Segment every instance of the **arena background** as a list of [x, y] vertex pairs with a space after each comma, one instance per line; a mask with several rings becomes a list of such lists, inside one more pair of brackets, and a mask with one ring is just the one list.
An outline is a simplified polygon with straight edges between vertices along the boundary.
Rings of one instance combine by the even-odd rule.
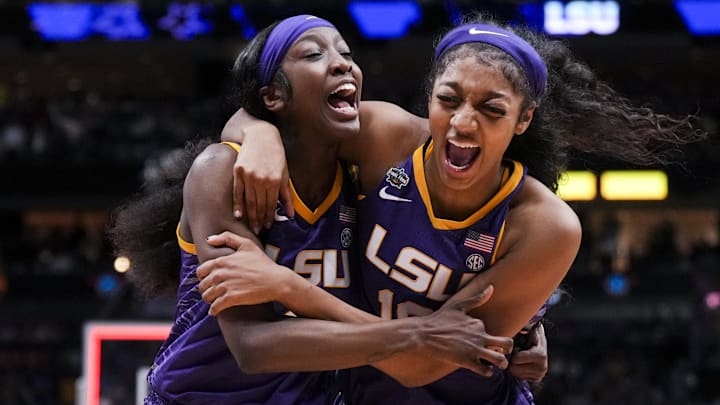
[[[102, 404], [132, 404], [141, 385], [136, 380], [151, 362], [166, 323], [173, 317], [173, 297], [144, 301], [126, 281], [124, 263], [112, 256], [103, 232], [112, 209], [145, 184], [151, 186], [167, 156], [195, 137], [215, 136], [233, 109], [226, 101], [228, 72], [236, 54], [255, 31], [276, 19], [306, 11], [333, 20], [350, 43], [365, 74], [364, 99], [390, 100], [423, 115], [423, 82], [435, 34], [465, 10], [482, 9], [514, 22], [531, 24], [539, 30], [550, 29], [613, 86], [633, 100], [672, 114], [697, 113], [700, 126], [715, 135], [720, 115], [720, 0], [661, 0], [544, 2], [522, 1], [484, 2], [468, 0], [371, 2], [269, 0], [186, 2], [61, 2], [33, 3], [0, 0], [0, 293], [0, 404], [78, 404], [100, 400]], [[719, 145], [714, 135], [708, 142], [685, 149], [686, 167], [667, 167], [668, 196], [658, 200], [609, 200], [600, 194], [588, 200], [570, 202], [585, 224], [582, 250], [564, 283], [566, 294], [555, 297], [547, 325], [551, 370], [536, 392], [538, 404], [720, 404], [720, 218]], [[575, 155], [571, 169], [592, 171], [598, 177], [607, 169], [639, 169]], [[97, 373], [93, 392], [88, 393], [88, 369]], [[161, 329], [125, 328], [147, 322]], [[122, 330], [106, 329], [118, 322]]]

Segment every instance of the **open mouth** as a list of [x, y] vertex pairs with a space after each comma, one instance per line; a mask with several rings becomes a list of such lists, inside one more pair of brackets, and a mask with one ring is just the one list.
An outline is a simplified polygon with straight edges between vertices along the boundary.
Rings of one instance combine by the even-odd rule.
[[465, 170], [471, 166], [480, 154], [481, 150], [479, 146], [472, 144], [465, 144], [455, 141], [448, 140], [446, 148], [446, 164], [452, 169], [456, 171], [461, 171]]
[[356, 113], [357, 109], [355, 100], [357, 89], [355, 85], [351, 83], [345, 83], [341, 85], [329, 95], [328, 100], [329, 105], [336, 111], [344, 113]]

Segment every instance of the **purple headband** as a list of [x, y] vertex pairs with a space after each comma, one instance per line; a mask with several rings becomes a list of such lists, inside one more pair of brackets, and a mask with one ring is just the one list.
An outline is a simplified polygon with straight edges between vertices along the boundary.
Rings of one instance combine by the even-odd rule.
[[511, 32], [495, 26], [484, 24], [467, 24], [456, 27], [444, 36], [436, 48], [434, 57], [436, 61], [449, 49], [460, 44], [476, 42], [486, 43], [502, 50], [507, 53], [516, 60], [526, 75], [532, 92], [537, 101], [545, 92], [547, 76], [547, 69], [542, 59], [535, 49], [523, 39]]
[[258, 76], [260, 87], [269, 84], [279, 68], [281, 62], [288, 50], [301, 34], [311, 29], [321, 27], [328, 27], [336, 29], [334, 25], [324, 19], [310, 15], [299, 15], [284, 19], [272, 30], [267, 39], [260, 55], [260, 62]]

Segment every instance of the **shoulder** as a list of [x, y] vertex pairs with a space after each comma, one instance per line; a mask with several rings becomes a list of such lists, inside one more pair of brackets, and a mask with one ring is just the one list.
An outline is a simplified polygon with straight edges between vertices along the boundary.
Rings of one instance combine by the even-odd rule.
[[188, 178], [199, 175], [227, 166], [229, 161], [230, 168], [235, 160], [237, 154], [234, 149], [227, 145], [219, 143], [215, 143], [206, 147], [195, 159], [188, 174]]
[[219, 196], [221, 191], [232, 186], [232, 168], [236, 158], [236, 152], [230, 146], [223, 144], [216, 143], [208, 146], [195, 158], [186, 178], [184, 188], [184, 198], [186, 202], [199, 194], [204, 194], [206, 199], [212, 196]]
[[426, 119], [415, 115], [394, 104], [380, 101], [362, 101], [360, 105], [360, 115], [361, 125], [360, 134], [352, 145], [344, 145], [349, 153], [348, 159], [359, 166], [361, 184], [364, 189], [374, 186], [389, 168], [405, 160], [429, 135], [429, 127]]
[[392, 145], [404, 155], [412, 151], [429, 137], [429, 127], [427, 119], [413, 114], [399, 106], [391, 103], [379, 101], [366, 101], [361, 104], [360, 110], [361, 128], [361, 139], [374, 139], [381, 145]]
[[534, 243], [538, 248], [551, 247], [554, 252], [564, 251], [574, 257], [579, 247], [582, 231], [581, 224], [577, 215], [570, 206], [535, 178], [528, 176], [524, 184], [512, 201], [508, 216], [509, 234], [516, 243]]
[[345, 160], [354, 163], [361, 164], [368, 154], [376, 153], [382, 148], [392, 145], [397, 155], [403, 155], [412, 151], [429, 136], [429, 127], [426, 119], [413, 114], [399, 106], [391, 103], [380, 101], [360, 101], [360, 135], [344, 145], [341, 155]]
[[410, 132], [421, 131], [428, 132], [427, 123], [426, 119], [413, 114], [399, 106], [391, 103], [380, 101], [362, 101], [360, 104], [360, 109], [361, 131], [365, 128], [372, 128], [376, 126], [381, 126], [384, 128], [389, 128], [403, 132]]

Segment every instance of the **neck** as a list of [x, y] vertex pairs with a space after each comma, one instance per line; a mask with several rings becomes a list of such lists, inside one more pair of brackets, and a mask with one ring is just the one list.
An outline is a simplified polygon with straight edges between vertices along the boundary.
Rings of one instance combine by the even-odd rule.
[[327, 196], [335, 180], [338, 157], [338, 144], [322, 144], [319, 139], [313, 139], [307, 136], [294, 136], [290, 141], [286, 142], [286, 152], [289, 174], [296, 192], [309, 209], [315, 209]]
[[439, 218], [457, 221], [464, 220], [481, 208], [497, 193], [501, 186], [503, 165], [498, 170], [475, 179], [470, 186], [456, 189], [445, 185], [440, 175], [438, 165], [433, 162], [434, 154], [424, 163], [424, 172], [434, 215]]

